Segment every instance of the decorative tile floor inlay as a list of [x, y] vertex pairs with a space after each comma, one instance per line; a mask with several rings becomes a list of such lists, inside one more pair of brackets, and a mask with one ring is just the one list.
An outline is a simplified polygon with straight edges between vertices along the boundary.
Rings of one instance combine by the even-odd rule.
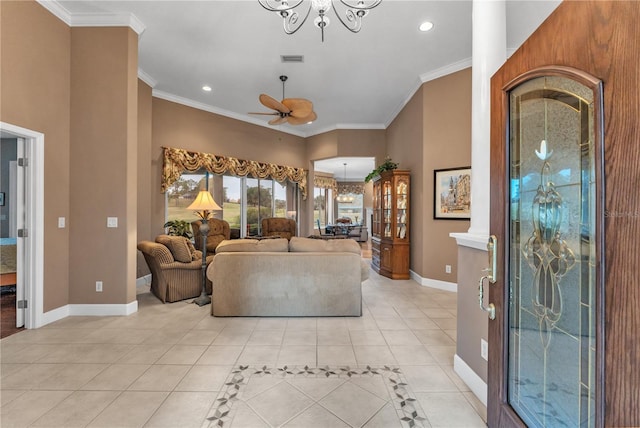
[[231, 371], [207, 418], [210, 428], [218, 427], [227, 428], [235, 425], [263, 427], [305, 426], [303, 421], [308, 421], [311, 415], [317, 426], [324, 426], [323, 421], [328, 425], [349, 427], [387, 426], [394, 421], [398, 427], [416, 428], [430, 426], [420, 405], [411, 391], [400, 368], [390, 366], [372, 367], [330, 367], [286, 366], [278, 367], [239, 365]]

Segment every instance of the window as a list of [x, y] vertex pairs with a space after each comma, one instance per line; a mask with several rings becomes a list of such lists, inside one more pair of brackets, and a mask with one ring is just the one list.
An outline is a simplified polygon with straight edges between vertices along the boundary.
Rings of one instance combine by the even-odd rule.
[[188, 173], [182, 174], [180, 178], [167, 189], [166, 196], [166, 220], [185, 220], [189, 222], [196, 220], [193, 211], [186, 209], [196, 197], [200, 188], [204, 187], [205, 174], [197, 172], [195, 173]]
[[232, 229], [242, 229], [242, 194], [242, 180], [240, 177], [230, 176], [223, 176], [223, 220], [227, 221]]
[[338, 212], [337, 216], [340, 218], [346, 217], [350, 218], [352, 223], [358, 223], [362, 222], [363, 218], [363, 194], [353, 194], [348, 195], [354, 199], [349, 202], [344, 202], [336, 201], [337, 205]]
[[[186, 220], [190, 222], [196, 220], [194, 213], [186, 208], [192, 203], [200, 189], [205, 188], [205, 176], [209, 176], [209, 188], [218, 202], [222, 199], [222, 218], [229, 223], [230, 228], [240, 230], [240, 236], [256, 235], [260, 234], [260, 226], [262, 218], [271, 217], [287, 217], [287, 211], [297, 211], [297, 198], [298, 186], [289, 182], [282, 183], [269, 179], [260, 179], [227, 175], [206, 174], [203, 170], [191, 173], [185, 173], [166, 191], [166, 220]], [[221, 216], [216, 212], [216, 218]], [[221, 190], [222, 198], [218, 195]]]
[[328, 214], [333, 212], [333, 205], [332, 190], [327, 188], [319, 187], [314, 187], [314, 223], [317, 227], [318, 219], [322, 228], [331, 222], [332, 218], [333, 217]]

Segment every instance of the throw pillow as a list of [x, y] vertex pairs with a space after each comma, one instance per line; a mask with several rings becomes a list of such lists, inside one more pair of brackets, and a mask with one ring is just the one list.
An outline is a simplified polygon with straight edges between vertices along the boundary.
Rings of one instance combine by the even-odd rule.
[[187, 244], [190, 252], [191, 254], [191, 260], [197, 260], [201, 258], [201, 254], [200, 256], [198, 256], [197, 251], [193, 243], [189, 240], [187, 240]]
[[160, 243], [164, 245], [168, 248], [172, 255], [175, 261], [186, 263], [191, 262], [193, 256], [188, 244], [189, 240], [186, 237], [178, 236], [161, 235], [156, 238], [156, 242]]

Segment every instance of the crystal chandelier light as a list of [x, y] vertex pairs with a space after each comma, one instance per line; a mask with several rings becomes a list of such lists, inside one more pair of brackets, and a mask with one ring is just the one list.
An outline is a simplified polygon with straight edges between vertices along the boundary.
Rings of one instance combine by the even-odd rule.
[[[343, 203], [351, 203], [354, 201], [354, 197], [350, 194], [341, 194], [336, 198], [338, 202]], [[346, 181], [346, 171], [347, 163], [344, 163], [344, 176], [343, 183], [347, 182]]]
[[[258, 0], [261, 6], [269, 11], [276, 12], [283, 20], [283, 26], [286, 34], [294, 34], [306, 21], [312, 9], [319, 15], [314, 20], [314, 25], [321, 29], [322, 41], [324, 41], [324, 28], [328, 26], [330, 22], [329, 17], [325, 15], [332, 8], [336, 16], [343, 26], [352, 32], [356, 33], [360, 31], [362, 23], [362, 18], [367, 15], [369, 11], [379, 5], [382, 0], [359, 0], [355, 1], [343, 0], [309, 0], [309, 5], [305, 12], [302, 6], [300, 14], [296, 8], [303, 5], [305, 0], [292, 0], [291, 3], [286, 0]], [[344, 9], [340, 12], [337, 8]]]

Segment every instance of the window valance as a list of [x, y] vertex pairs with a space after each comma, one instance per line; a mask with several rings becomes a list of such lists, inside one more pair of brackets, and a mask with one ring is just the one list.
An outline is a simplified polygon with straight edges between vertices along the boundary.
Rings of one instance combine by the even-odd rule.
[[321, 176], [318, 175], [314, 176], [314, 187], [329, 189], [332, 189], [335, 194], [337, 191], [337, 182], [334, 178], [325, 176]]
[[365, 187], [363, 183], [351, 183], [345, 182], [343, 183], [338, 183], [338, 194], [344, 195], [345, 194], [365, 194]]
[[307, 171], [302, 168], [298, 168], [273, 164], [251, 161], [205, 153], [194, 152], [181, 149], [163, 147], [163, 171], [161, 189], [163, 193], [178, 179], [184, 171], [194, 172], [201, 169], [216, 174], [222, 174], [226, 173], [237, 176], [250, 176], [263, 179], [270, 177], [275, 180], [281, 182], [288, 180], [298, 184], [304, 201], [307, 197]]

